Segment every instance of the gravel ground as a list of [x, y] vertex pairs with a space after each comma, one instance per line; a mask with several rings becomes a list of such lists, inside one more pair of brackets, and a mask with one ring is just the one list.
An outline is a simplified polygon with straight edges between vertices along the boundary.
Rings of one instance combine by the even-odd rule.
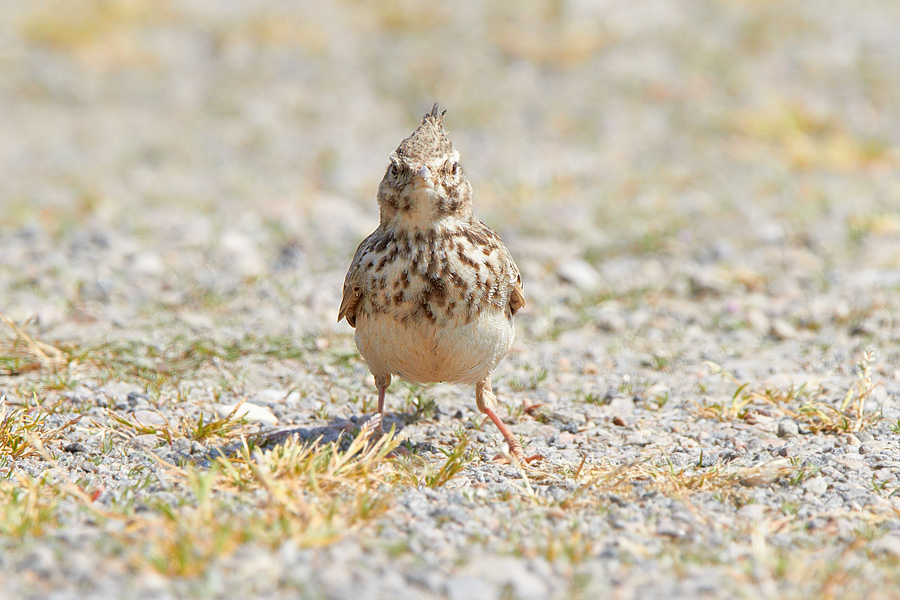
[[[890, 0], [857, 3], [713, 1], [395, 4], [60, 1], [0, 5], [0, 310], [18, 324], [0, 332], [0, 443], [0, 598], [446, 598], [452, 600], [570, 598], [895, 598], [900, 596], [900, 311], [900, 118], [900, 3]], [[378, 222], [375, 190], [390, 153], [436, 99], [449, 110], [445, 121], [475, 189], [476, 214], [500, 233], [520, 265], [529, 307], [517, 320], [518, 342], [493, 378], [504, 415], [542, 461], [526, 473], [493, 458], [505, 448], [500, 434], [475, 411], [472, 390], [457, 386], [391, 386], [387, 424], [396, 427], [402, 451], [364, 463], [367, 475], [342, 475], [290, 499], [279, 485], [310, 485], [306, 475], [240, 479], [217, 456], [238, 470], [276, 458], [241, 459], [244, 441], [287, 454], [289, 434], [320, 451], [329, 441], [344, 449], [374, 407], [374, 387], [346, 324], [335, 324], [342, 279], [357, 244]], [[51, 345], [41, 356], [24, 335]], [[328, 505], [342, 520], [314, 512]]]

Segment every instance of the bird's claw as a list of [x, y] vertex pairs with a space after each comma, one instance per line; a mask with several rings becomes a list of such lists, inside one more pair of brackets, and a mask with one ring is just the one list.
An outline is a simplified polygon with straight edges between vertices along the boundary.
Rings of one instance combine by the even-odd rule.
[[543, 460], [544, 457], [540, 454], [534, 454], [530, 456], [526, 456], [520, 444], [514, 445], [510, 443], [509, 454], [505, 455], [499, 454], [492, 459], [495, 461], [505, 461], [509, 462], [509, 458], [512, 457], [522, 466], [526, 466], [533, 462]]

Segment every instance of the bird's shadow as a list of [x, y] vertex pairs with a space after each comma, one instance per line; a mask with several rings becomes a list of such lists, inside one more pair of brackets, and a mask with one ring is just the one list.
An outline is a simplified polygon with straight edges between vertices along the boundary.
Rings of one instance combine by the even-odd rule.
[[[249, 447], [270, 450], [283, 444], [293, 437], [303, 444], [318, 447], [336, 443], [341, 451], [346, 451], [352, 442], [373, 415], [368, 415], [349, 419], [334, 418], [324, 426], [310, 427], [293, 427], [264, 431], [246, 438], [211, 448], [196, 461], [198, 466], [207, 468], [219, 457], [228, 459], [240, 454], [242, 448], [246, 443]], [[407, 413], [388, 413], [384, 415], [382, 423], [385, 434], [393, 429], [395, 438], [401, 438], [400, 434], [408, 425], [422, 419], [414, 412]], [[439, 450], [429, 441], [416, 443], [404, 438], [399, 446], [408, 454], [432, 453]]]

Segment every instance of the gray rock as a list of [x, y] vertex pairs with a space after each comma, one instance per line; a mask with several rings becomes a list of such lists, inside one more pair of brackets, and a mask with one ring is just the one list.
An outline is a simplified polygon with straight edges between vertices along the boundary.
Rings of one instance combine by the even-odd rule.
[[126, 446], [131, 449], [145, 451], [152, 450], [158, 446], [161, 440], [154, 434], [141, 434], [130, 439], [126, 442]]
[[566, 282], [574, 285], [584, 291], [592, 291], [596, 289], [600, 286], [602, 281], [600, 275], [592, 266], [582, 259], [571, 259], [558, 264], [556, 272], [559, 278]]
[[775, 339], [782, 340], [787, 340], [795, 338], [797, 335], [797, 329], [791, 324], [785, 320], [780, 318], [777, 318], [772, 321], [770, 333]]
[[869, 549], [874, 554], [883, 554], [888, 555], [894, 558], [900, 558], [900, 535], [892, 534], [876, 539], [869, 543]]
[[652, 444], [654, 441], [652, 437], [644, 433], [638, 432], [626, 435], [624, 443], [627, 445], [640, 446], [646, 446]]
[[288, 391], [277, 389], [263, 389], [251, 395], [249, 401], [254, 404], [271, 408], [275, 406], [282, 405], [285, 401], [288, 395]]
[[754, 308], [747, 311], [747, 321], [751, 329], [757, 334], [764, 335], [770, 331], [771, 323], [768, 317], [761, 310]]
[[133, 412], [131, 416], [136, 422], [142, 425], [156, 427], [163, 427], [167, 425], [168, 421], [159, 411], [142, 409]]
[[783, 419], [778, 422], [777, 429], [777, 434], [779, 438], [791, 437], [799, 434], [799, 426], [793, 419]]
[[829, 485], [828, 481], [825, 477], [817, 476], [819, 477], [814, 477], [807, 480], [803, 483], [803, 488], [809, 493], [815, 496], [822, 496], [827, 490]]

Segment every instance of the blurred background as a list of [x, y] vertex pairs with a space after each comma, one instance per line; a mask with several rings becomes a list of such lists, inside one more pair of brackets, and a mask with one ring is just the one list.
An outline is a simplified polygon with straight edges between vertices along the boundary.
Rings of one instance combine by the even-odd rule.
[[519, 260], [535, 304], [673, 285], [688, 271], [715, 266], [712, 284], [699, 275], [687, 282], [779, 293], [792, 285], [779, 275], [802, 266], [814, 291], [842, 264], [888, 269], [900, 264], [900, 177], [900, 4], [894, 0], [843, 2], [754, 0], [625, 0], [398, 2], [52, 0], [0, 3], [0, 291], [2, 308], [17, 317], [35, 312], [50, 325], [78, 315], [121, 324], [171, 308], [209, 315], [243, 310], [304, 330], [331, 327], [342, 277], [357, 243], [377, 225], [376, 189], [390, 154], [436, 100], [448, 111], [445, 122], [475, 188], [476, 215], [500, 232]]

